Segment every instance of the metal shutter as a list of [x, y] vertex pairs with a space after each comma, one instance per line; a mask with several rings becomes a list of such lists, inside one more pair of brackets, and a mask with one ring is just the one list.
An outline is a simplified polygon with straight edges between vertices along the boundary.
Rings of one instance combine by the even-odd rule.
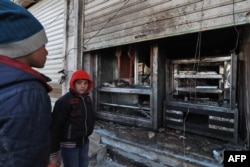
[[48, 51], [47, 61], [44, 68], [42, 69], [35, 69], [37, 70], [42, 73], [43, 73], [51, 78], [53, 80], [52, 81], [48, 83], [53, 87], [53, 91], [50, 94], [52, 105], [53, 106], [56, 99], [62, 95], [62, 87], [58, 82], [61, 76], [62, 75], [57, 72], [63, 69], [63, 61], [64, 57], [63, 53], [64, 41], [63, 42], [64, 36], [64, 0], [43, 0], [30, 7], [28, 10], [41, 22], [44, 27], [47, 34], [48, 40], [49, 41], [46, 46], [46, 47]]

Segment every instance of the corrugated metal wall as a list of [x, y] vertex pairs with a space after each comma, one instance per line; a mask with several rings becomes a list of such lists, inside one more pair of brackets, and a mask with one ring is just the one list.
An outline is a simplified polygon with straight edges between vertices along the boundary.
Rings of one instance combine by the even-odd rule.
[[196, 32], [203, 30], [209, 30], [219, 28], [227, 27], [235, 25], [246, 24], [250, 22], [249, 14], [248, 14], [250, 6], [250, 0], [110, 0], [85, 0], [84, 11], [85, 22], [84, 27], [84, 46], [87, 52], [88, 51], [115, 46], [166, 37], [171, 36]]
[[47, 34], [48, 39], [49, 41], [46, 46], [47, 49], [49, 53], [47, 57], [47, 61], [44, 69], [36, 69], [39, 71], [50, 77], [53, 80], [49, 83], [53, 87], [53, 91], [50, 94], [51, 99], [52, 101], [52, 105], [53, 105], [55, 101], [62, 93], [62, 88], [58, 81], [62, 75], [57, 72], [63, 69], [63, 63], [64, 57], [63, 53], [64, 41], [64, 15], [65, 11], [64, 6], [64, 0], [42, 0], [44, 1], [40, 1], [28, 9], [30, 12], [34, 14], [43, 25]]

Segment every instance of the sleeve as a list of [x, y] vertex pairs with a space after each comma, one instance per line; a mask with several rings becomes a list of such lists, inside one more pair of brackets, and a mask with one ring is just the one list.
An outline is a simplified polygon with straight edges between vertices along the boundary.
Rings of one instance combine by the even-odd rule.
[[86, 99], [86, 101], [85, 101], [87, 105], [88, 109], [87, 110], [88, 117], [87, 115], [88, 122], [88, 126], [87, 124], [88, 127], [88, 130], [87, 135], [89, 136], [93, 133], [95, 122], [95, 113], [93, 109], [93, 104], [91, 99], [90, 96], [87, 96]]
[[7, 87], [0, 92], [1, 105], [0, 106], [0, 148], [0, 166], [13, 166], [10, 164], [15, 164], [17, 166], [45, 166], [48, 161], [49, 155], [49, 132], [51, 124], [51, 104], [50, 99], [46, 91], [42, 85], [35, 82], [22, 82], [22, 83], [11, 85]]
[[58, 99], [55, 104], [53, 109], [52, 116], [51, 134], [51, 149], [50, 153], [51, 156], [55, 156], [59, 153], [60, 147], [60, 143], [65, 125], [66, 123], [68, 113], [67, 110], [69, 107], [67, 106], [67, 102], [61, 99]]

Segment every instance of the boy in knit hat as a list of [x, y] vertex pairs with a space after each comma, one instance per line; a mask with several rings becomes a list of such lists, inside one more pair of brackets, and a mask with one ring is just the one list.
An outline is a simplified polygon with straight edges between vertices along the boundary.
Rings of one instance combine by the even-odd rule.
[[45, 48], [45, 44], [47, 43], [47, 38], [43, 27], [37, 19], [29, 12], [24, 8], [16, 4], [9, 0], [0, 0], [0, 166], [7, 167], [47, 167], [49, 159], [49, 129], [51, 122], [51, 103], [47, 92], [51, 91], [51, 87], [47, 83], [46, 77], [33, 69], [32, 67], [41, 68], [44, 66], [48, 52]]
[[88, 137], [92, 134], [94, 127], [94, 112], [93, 112], [91, 99], [89, 93], [93, 85], [89, 75], [83, 70], [76, 70], [72, 75], [70, 82], [70, 88], [68, 92], [57, 100], [54, 107], [52, 115], [53, 122], [52, 124], [51, 153], [50, 158], [52, 167], [59, 167], [61, 162], [60, 153], [62, 157], [64, 167], [88, 167], [89, 159], [88, 161], [89, 141]]

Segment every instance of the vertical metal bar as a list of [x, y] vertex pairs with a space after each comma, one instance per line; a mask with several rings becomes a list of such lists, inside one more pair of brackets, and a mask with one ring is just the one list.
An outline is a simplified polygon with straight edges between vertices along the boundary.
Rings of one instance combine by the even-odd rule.
[[230, 88], [230, 107], [231, 109], [235, 109], [236, 107], [236, 88], [237, 72], [237, 55], [234, 53], [232, 53], [231, 56], [231, 72], [230, 85], [231, 83]]

